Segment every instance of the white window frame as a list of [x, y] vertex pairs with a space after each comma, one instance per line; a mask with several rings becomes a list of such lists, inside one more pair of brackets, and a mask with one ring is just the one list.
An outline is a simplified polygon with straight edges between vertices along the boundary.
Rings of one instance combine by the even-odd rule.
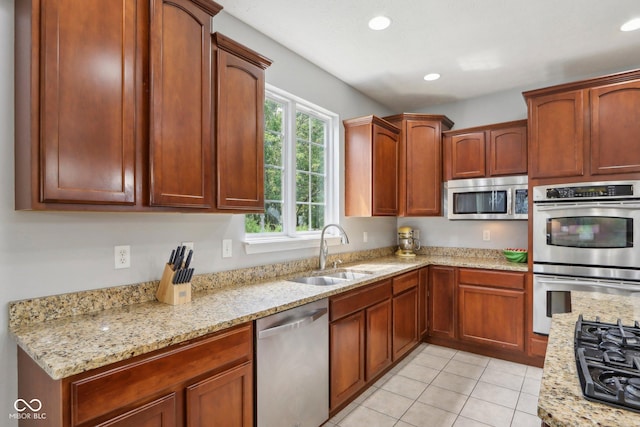
[[[296, 144], [295, 123], [296, 112], [300, 111], [319, 118], [327, 122], [325, 153], [325, 224], [337, 223], [339, 219], [339, 115], [267, 83], [265, 87], [265, 96], [286, 105], [285, 132], [285, 140], [283, 148], [284, 164], [283, 179], [283, 212], [284, 220], [282, 233], [245, 233], [244, 244], [246, 253], [250, 254], [272, 252], [317, 247], [320, 236], [320, 231], [297, 231], [295, 226], [296, 222], [295, 217], [296, 206], [295, 193], [296, 184], [295, 179], [296, 164], [295, 151]], [[337, 235], [328, 239], [329, 244], [339, 244], [340, 239]]]

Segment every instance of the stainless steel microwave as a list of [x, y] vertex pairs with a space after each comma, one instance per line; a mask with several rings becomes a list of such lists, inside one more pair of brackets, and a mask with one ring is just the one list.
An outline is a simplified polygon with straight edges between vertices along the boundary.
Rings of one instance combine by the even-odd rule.
[[508, 176], [506, 177], [470, 179], [448, 181], [445, 185], [445, 205], [447, 209], [447, 218], [453, 220], [528, 220], [528, 176]]

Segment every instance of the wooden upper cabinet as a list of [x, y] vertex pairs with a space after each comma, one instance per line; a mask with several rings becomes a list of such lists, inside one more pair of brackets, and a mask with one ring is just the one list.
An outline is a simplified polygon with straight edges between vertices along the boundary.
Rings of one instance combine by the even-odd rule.
[[445, 116], [404, 113], [383, 118], [400, 129], [398, 180], [399, 209], [398, 216], [436, 216], [441, 215], [442, 154], [442, 132], [451, 128], [454, 123]]
[[590, 89], [591, 135], [591, 175], [601, 175], [640, 172], [640, 80], [630, 82], [616, 83]]
[[508, 175], [527, 175], [527, 120], [519, 120], [464, 129], [444, 132], [444, 176], [446, 180], [490, 177]]
[[558, 182], [558, 178], [570, 178], [574, 181], [593, 181], [627, 179], [636, 179], [640, 168], [640, 146], [637, 142], [640, 134], [640, 69], [531, 91], [523, 93], [528, 105], [530, 178], [547, 182]]
[[484, 131], [475, 132], [451, 135], [450, 139], [451, 161], [451, 175], [453, 179], [459, 179], [483, 177], [486, 175], [486, 137]]
[[143, 7], [135, 0], [84, 1], [80, 0], [17, 1], [16, 8], [16, 89], [19, 94], [16, 99], [16, 209], [43, 209], [42, 203], [63, 203], [111, 205], [133, 205], [136, 196], [135, 165], [137, 100], [136, 95], [137, 67], [141, 66], [137, 48], [138, 17], [143, 14]]
[[211, 208], [213, 203], [212, 152], [213, 148], [212, 121], [213, 103], [211, 81], [212, 70], [211, 45], [212, 18], [219, 10], [219, 6], [213, 3], [201, 2], [195, 3], [189, 0], [153, 0], [152, 7], [150, 37], [150, 56], [152, 83], [151, 87], [150, 184], [151, 206], [162, 206]]
[[489, 131], [489, 174], [490, 176], [527, 174], [527, 128], [525, 123], [524, 125], [511, 127], [500, 129], [494, 129]]
[[344, 121], [345, 131], [345, 215], [365, 217], [370, 216], [396, 216], [398, 212], [398, 151], [399, 129], [390, 123], [374, 115]]
[[579, 90], [528, 99], [530, 144], [529, 154], [530, 160], [529, 176], [534, 179], [576, 176], [580, 176], [584, 174], [583, 162], [584, 156], [585, 121], [584, 117], [588, 99], [584, 91]]
[[213, 45], [215, 62], [216, 128], [216, 159], [217, 209], [257, 212], [264, 210], [264, 117], [265, 69], [271, 65], [270, 60], [226, 37], [216, 32], [213, 36]]

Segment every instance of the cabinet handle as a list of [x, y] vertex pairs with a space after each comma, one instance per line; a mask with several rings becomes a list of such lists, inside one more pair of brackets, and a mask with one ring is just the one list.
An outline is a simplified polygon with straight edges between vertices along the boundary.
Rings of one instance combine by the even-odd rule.
[[302, 327], [308, 324], [312, 323], [320, 318], [328, 312], [328, 309], [324, 308], [313, 311], [307, 314], [302, 317], [298, 318], [283, 324], [277, 325], [267, 329], [262, 330], [258, 332], [258, 339], [266, 338], [270, 336], [277, 335], [290, 330]]

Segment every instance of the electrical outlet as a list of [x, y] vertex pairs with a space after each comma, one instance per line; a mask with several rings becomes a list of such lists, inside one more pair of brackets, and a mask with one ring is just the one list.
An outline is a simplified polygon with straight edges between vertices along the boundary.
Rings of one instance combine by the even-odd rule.
[[230, 239], [223, 239], [222, 244], [222, 258], [228, 258], [232, 257], [232, 240]]
[[120, 246], [114, 246], [114, 269], [121, 269], [130, 268], [131, 264], [130, 257], [130, 245], [124, 245]]
[[188, 242], [181, 242], [181, 245], [185, 247], [185, 254], [188, 254], [190, 250], [194, 250], [194, 242], [190, 242], [186, 241]]
[[368, 233], [369, 232], [365, 231], [363, 233], [363, 241], [364, 243], [368, 242]]
[[483, 241], [491, 241], [490, 230], [483, 230]]

